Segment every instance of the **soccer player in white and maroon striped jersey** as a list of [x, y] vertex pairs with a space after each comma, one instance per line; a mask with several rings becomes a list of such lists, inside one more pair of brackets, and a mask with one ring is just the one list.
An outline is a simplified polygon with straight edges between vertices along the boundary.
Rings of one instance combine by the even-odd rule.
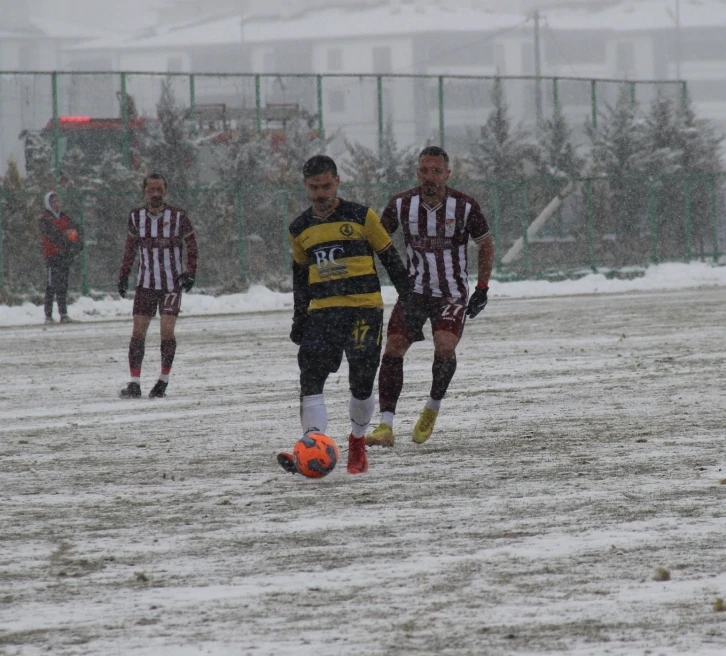
[[[152, 398], [164, 397], [176, 349], [175, 325], [180, 310], [182, 291], [188, 292], [194, 284], [197, 265], [198, 250], [193, 225], [183, 209], [167, 205], [164, 201], [167, 191], [166, 182], [162, 175], [153, 172], [144, 179], [142, 189], [146, 204], [129, 212], [128, 233], [119, 277], [118, 290], [121, 297], [125, 297], [128, 287], [128, 280], [137, 252], [139, 256], [139, 268], [133, 308], [133, 329], [129, 347], [130, 382], [121, 392], [121, 398], [137, 398], [141, 396], [140, 377], [145, 348], [145, 339], [151, 320], [159, 309], [161, 340], [161, 372], [157, 382], [148, 394]], [[183, 264], [183, 249], [186, 245], [186, 269]]]
[[[456, 347], [462, 336], [466, 317], [475, 317], [486, 305], [488, 285], [494, 259], [494, 245], [488, 224], [476, 200], [446, 185], [450, 175], [448, 154], [442, 149], [431, 145], [420, 152], [417, 174], [420, 185], [395, 196], [390, 200], [381, 217], [383, 225], [391, 234], [401, 225], [406, 246], [408, 271], [415, 301], [407, 303], [406, 308], [416, 307], [416, 316], [405, 319], [400, 300], [394, 308], [388, 324], [386, 345], [379, 372], [379, 401], [382, 423], [365, 438], [368, 445], [392, 446], [394, 441], [393, 423], [397, 402], [403, 387], [403, 359], [412, 342], [424, 340], [422, 328], [427, 320], [431, 321], [434, 344], [433, 378], [429, 397], [412, 434], [413, 442], [421, 444], [431, 436], [441, 403], [456, 369]], [[470, 237], [478, 246], [478, 274], [476, 288], [471, 296], [467, 268], [467, 247]]]

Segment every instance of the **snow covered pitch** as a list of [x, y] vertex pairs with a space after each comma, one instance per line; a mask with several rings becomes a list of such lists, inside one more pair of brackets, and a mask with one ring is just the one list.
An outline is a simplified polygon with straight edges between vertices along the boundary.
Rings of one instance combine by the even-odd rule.
[[[432, 437], [423, 447], [412, 444], [408, 436], [429, 388], [432, 343], [413, 346], [407, 358], [395, 449], [370, 449], [370, 474], [351, 477], [342, 466], [318, 482], [282, 472], [275, 453], [291, 447], [299, 432], [295, 348], [287, 339], [290, 311], [182, 318], [178, 325], [179, 349], [166, 400], [120, 401], [116, 394], [125, 381], [130, 320], [0, 330], [0, 655], [305, 655], [723, 654], [726, 648], [726, 614], [716, 600], [726, 597], [726, 308], [724, 287], [693, 289], [524, 299], [494, 298], [479, 318], [469, 322], [459, 352], [459, 366]], [[326, 384], [331, 433], [346, 454], [348, 392], [346, 365]], [[142, 384], [146, 394], [159, 370], [158, 332], [151, 326]]]

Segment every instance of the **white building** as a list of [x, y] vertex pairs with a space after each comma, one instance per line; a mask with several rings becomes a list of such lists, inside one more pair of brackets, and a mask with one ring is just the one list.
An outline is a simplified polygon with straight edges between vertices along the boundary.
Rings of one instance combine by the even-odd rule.
[[[210, 7], [195, 0], [160, 0], [146, 5], [156, 10], [156, 25], [136, 32], [88, 39], [88, 31], [67, 42], [52, 41], [58, 69], [66, 71], [112, 71], [248, 74], [244, 77], [175, 77], [180, 102], [217, 103], [248, 108], [260, 105], [297, 105], [321, 116], [328, 135], [340, 135], [332, 149], [341, 149], [344, 137], [374, 146], [380, 125], [390, 123], [401, 144], [438, 140], [443, 127], [447, 147], [466, 137], [466, 128], [481, 125], [488, 111], [490, 83], [472, 79], [444, 79], [441, 88], [438, 76], [540, 76], [561, 78], [555, 86], [549, 79], [538, 85], [532, 79], [506, 81], [507, 98], [516, 118], [531, 122], [540, 108], [545, 115], [556, 99], [579, 126], [591, 114], [593, 91], [588, 78], [620, 80], [686, 80], [700, 115], [726, 123], [726, 3], [722, 0], [608, 0], [545, 2], [537, 0], [444, 0], [424, 2], [420, 0], [216, 0]], [[120, 76], [95, 76], [61, 88], [61, 111], [117, 116]], [[142, 113], [153, 114], [159, 95], [161, 77], [129, 75], [124, 81]], [[614, 99], [620, 83], [600, 83], [595, 90], [598, 104]], [[636, 97], [647, 102], [654, 93], [654, 85], [636, 85]], [[38, 96], [42, 124], [50, 117], [47, 94]], [[2, 69], [21, 68], [22, 58], [9, 59]], [[678, 95], [682, 87], [672, 83], [670, 92]], [[375, 75], [394, 76], [382, 78], [380, 90]], [[252, 74], [261, 74], [259, 89]], [[502, 13], [502, 6], [510, 7], [513, 13]], [[444, 100], [442, 116], [440, 102], [442, 88]], [[0, 56], [6, 53], [3, 39]]]

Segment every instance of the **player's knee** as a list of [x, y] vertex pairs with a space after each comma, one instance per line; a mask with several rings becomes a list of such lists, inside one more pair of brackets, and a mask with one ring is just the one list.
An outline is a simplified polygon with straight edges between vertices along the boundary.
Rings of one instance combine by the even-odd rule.
[[377, 367], [369, 366], [361, 366], [351, 370], [349, 381], [350, 383], [350, 390], [353, 397], [357, 399], [366, 399], [371, 396], [373, 389]]
[[323, 392], [328, 373], [320, 370], [301, 370], [300, 377], [301, 397], [323, 394]]

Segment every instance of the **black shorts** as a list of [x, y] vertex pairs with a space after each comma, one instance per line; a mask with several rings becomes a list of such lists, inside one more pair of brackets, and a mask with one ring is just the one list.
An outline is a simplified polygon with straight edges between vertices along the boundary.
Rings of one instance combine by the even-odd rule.
[[167, 315], [178, 316], [180, 311], [181, 299], [181, 292], [170, 292], [159, 290], [153, 290], [140, 287], [136, 287], [132, 314], [152, 317], [156, 316], [157, 307], [161, 315]]
[[323, 369], [330, 373], [337, 372], [344, 352], [350, 365], [354, 366], [358, 363], [377, 367], [380, 359], [382, 340], [383, 310], [376, 308], [354, 308], [342, 307], [310, 311], [306, 325], [302, 343], [299, 350], [298, 359], [301, 371], [311, 367]]

